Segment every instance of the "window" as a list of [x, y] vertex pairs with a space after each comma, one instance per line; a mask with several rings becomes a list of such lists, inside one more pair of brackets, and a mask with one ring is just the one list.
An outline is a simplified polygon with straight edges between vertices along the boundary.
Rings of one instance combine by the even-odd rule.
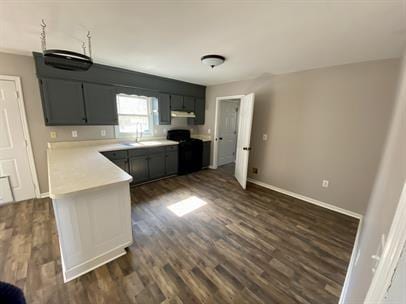
[[136, 133], [142, 132], [143, 135], [153, 135], [152, 98], [143, 96], [130, 95], [118, 94], [117, 97], [117, 108], [118, 114], [119, 124], [117, 128], [118, 137], [127, 137], [136, 136]]

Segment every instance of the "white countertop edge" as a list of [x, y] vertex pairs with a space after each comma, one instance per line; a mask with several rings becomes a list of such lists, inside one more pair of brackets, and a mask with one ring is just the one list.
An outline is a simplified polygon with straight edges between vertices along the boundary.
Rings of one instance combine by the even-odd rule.
[[130, 175], [128, 180], [119, 180], [110, 182], [105, 184], [101, 184], [97, 186], [90, 188], [79, 189], [74, 191], [57, 194], [49, 193], [49, 197], [52, 199], [64, 199], [72, 196], [73, 195], [84, 193], [91, 191], [97, 191], [98, 189], [110, 186], [121, 183], [131, 183], [133, 179]]
[[118, 167], [112, 162], [103, 156], [100, 152], [137, 149], [152, 148], [161, 146], [178, 145], [178, 142], [164, 139], [160, 140], [155, 140], [139, 142], [139, 146], [129, 146], [122, 144], [129, 141], [117, 140], [101, 140], [78, 142], [61, 142], [58, 146], [54, 143], [50, 143], [47, 152], [49, 195], [52, 199], [57, 199], [80, 192], [95, 189], [116, 183], [123, 182], [131, 182], [133, 177]]

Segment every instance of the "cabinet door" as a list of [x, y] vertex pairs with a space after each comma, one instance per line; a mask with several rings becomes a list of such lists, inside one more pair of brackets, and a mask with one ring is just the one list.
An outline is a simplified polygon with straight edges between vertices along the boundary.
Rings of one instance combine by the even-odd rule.
[[183, 109], [183, 96], [177, 95], [171, 95], [170, 106], [172, 111], [182, 111]]
[[176, 150], [172, 151], [168, 151], [166, 154], [166, 159], [165, 163], [166, 169], [166, 175], [174, 175], [178, 173], [178, 151]]
[[158, 97], [158, 106], [159, 120], [159, 124], [162, 125], [170, 125], [171, 123], [171, 112], [170, 95], [168, 94], [160, 94]]
[[195, 110], [195, 99], [194, 97], [190, 97], [186, 96], [184, 97], [183, 106], [183, 110], [189, 112], [194, 112]]
[[116, 99], [116, 89], [112, 86], [96, 84], [84, 83], [83, 85], [84, 97], [86, 109], [87, 123], [91, 125], [117, 125], [118, 121]]
[[86, 124], [86, 120], [83, 95], [82, 84], [81, 82], [51, 79], [43, 79], [41, 82], [43, 107], [46, 125], [82, 125]]
[[194, 118], [188, 118], [188, 124], [201, 125], [203, 125], [205, 122], [205, 99], [200, 98], [196, 98], [195, 101], [195, 110], [194, 110], [196, 117]]
[[130, 161], [130, 174], [132, 175], [133, 179], [133, 183], [137, 184], [148, 180], [149, 179], [148, 170], [148, 158], [143, 156], [144, 157], [131, 158]]
[[165, 174], [165, 154], [166, 153], [162, 152], [161, 153], [151, 154], [149, 157], [149, 179], [151, 180], [159, 178], [164, 176]]
[[121, 159], [117, 160], [112, 160], [113, 163], [126, 172], [129, 173], [128, 162], [128, 160], [126, 159]]
[[209, 167], [210, 163], [210, 152], [211, 142], [209, 141], [205, 142], [203, 142], [203, 152], [202, 167], [205, 168]]

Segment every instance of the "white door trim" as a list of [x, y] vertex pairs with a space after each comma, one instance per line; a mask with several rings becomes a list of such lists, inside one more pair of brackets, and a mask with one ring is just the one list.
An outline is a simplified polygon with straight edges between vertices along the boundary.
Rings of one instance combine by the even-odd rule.
[[213, 162], [212, 169], [217, 169], [218, 165], [218, 139], [217, 141], [219, 129], [219, 124], [218, 119], [220, 118], [219, 115], [219, 110], [220, 102], [224, 100], [240, 99], [240, 100], [245, 96], [243, 95], [236, 95], [232, 96], [216, 97], [215, 117], [214, 130], [214, 135], [213, 156]]
[[366, 297], [364, 303], [380, 303], [382, 302], [387, 291], [391, 284], [391, 281], [403, 249], [406, 243], [406, 183], [405, 181], [397, 208], [392, 223], [383, 252], [371, 283]]
[[23, 132], [26, 143], [27, 152], [31, 175], [34, 186], [35, 194], [38, 199], [41, 195], [40, 193], [39, 186], [33, 154], [26, 115], [24, 104], [22, 87], [20, 77], [16, 76], [0, 75], [0, 80], [14, 81], [16, 88], [18, 96], [17, 100], [18, 100], [19, 111], [22, 124]]

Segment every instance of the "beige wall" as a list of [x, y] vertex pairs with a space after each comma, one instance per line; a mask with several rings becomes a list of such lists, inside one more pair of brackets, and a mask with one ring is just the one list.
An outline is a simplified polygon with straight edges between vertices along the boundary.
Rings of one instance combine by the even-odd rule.
[[[39, 184], [41, 193], [48, 193], [48, 180], [46, 156], [47, 143], [51, 141], [71, 141], [97, 139], [106, 139], [115, 138], [114, 127], [110, 126], [84, 126], [46, 127], [44, 121], [38, 83], [35, 71], [34, 61], [32, 57], [19, 55], [2, 53], [0, 51], [0, 75], [19, 76], [21, 79], [25, 106], [30, 134]], [[155, 134], [158, 136], [165, 136], [164, 130], [176, 127], [187, 127], [186, 119], [179, 119], [170, 126], [155, 126]], [[50, 131], [54, 131], [58, 134], [56, 139], [50, 138]], [[77, 130], [78, 134], [78, 138], [72, 138], [72, 130]], [[106, 136], [101, 137], [101, 130], [106, 130]]]
[[399, 85], [397, 99], [392, 116], [390, 129], [388, 133], [384, 152], [366, 214], [360, 236], [359, 251], [360, 249], [359, 259], [357, 263], [354, 267], [350, 276], [348, 291], [343, 303], [363, 303], [371, 281], [373, 276], [372, 270], [376, 261], [371, 258], [371, 256], [378, 253], [382, 235], [387, 236], [398, 204], [403, 186], [406, 181], [406, 52], [403, 59], [401, 78]]
[[[262, 182], [329, 203], [348, 210], [363, 214], [366, 208], [381, 154], [395, 96], [399, 66], [399, 59], [386, 60], [345, 65], [275, 76], [265, 75], [257, 79], [207, 87], [206, 95], [206, 125], [201, 128], [201, 132], [214, 131], [215, 97], [243, 94], [254, 92], [256, 96], [251, 143], [252, 148], [249, 165], [249, 173], [255, 166], [260, 172], [256, 175], [250, 173], [249, 176]], [[331, 185], [326, 189], [321, 187], [322, 179], [328, 179]], [[268, 134], [268, 141], [262, 141], [262, 134]]]

